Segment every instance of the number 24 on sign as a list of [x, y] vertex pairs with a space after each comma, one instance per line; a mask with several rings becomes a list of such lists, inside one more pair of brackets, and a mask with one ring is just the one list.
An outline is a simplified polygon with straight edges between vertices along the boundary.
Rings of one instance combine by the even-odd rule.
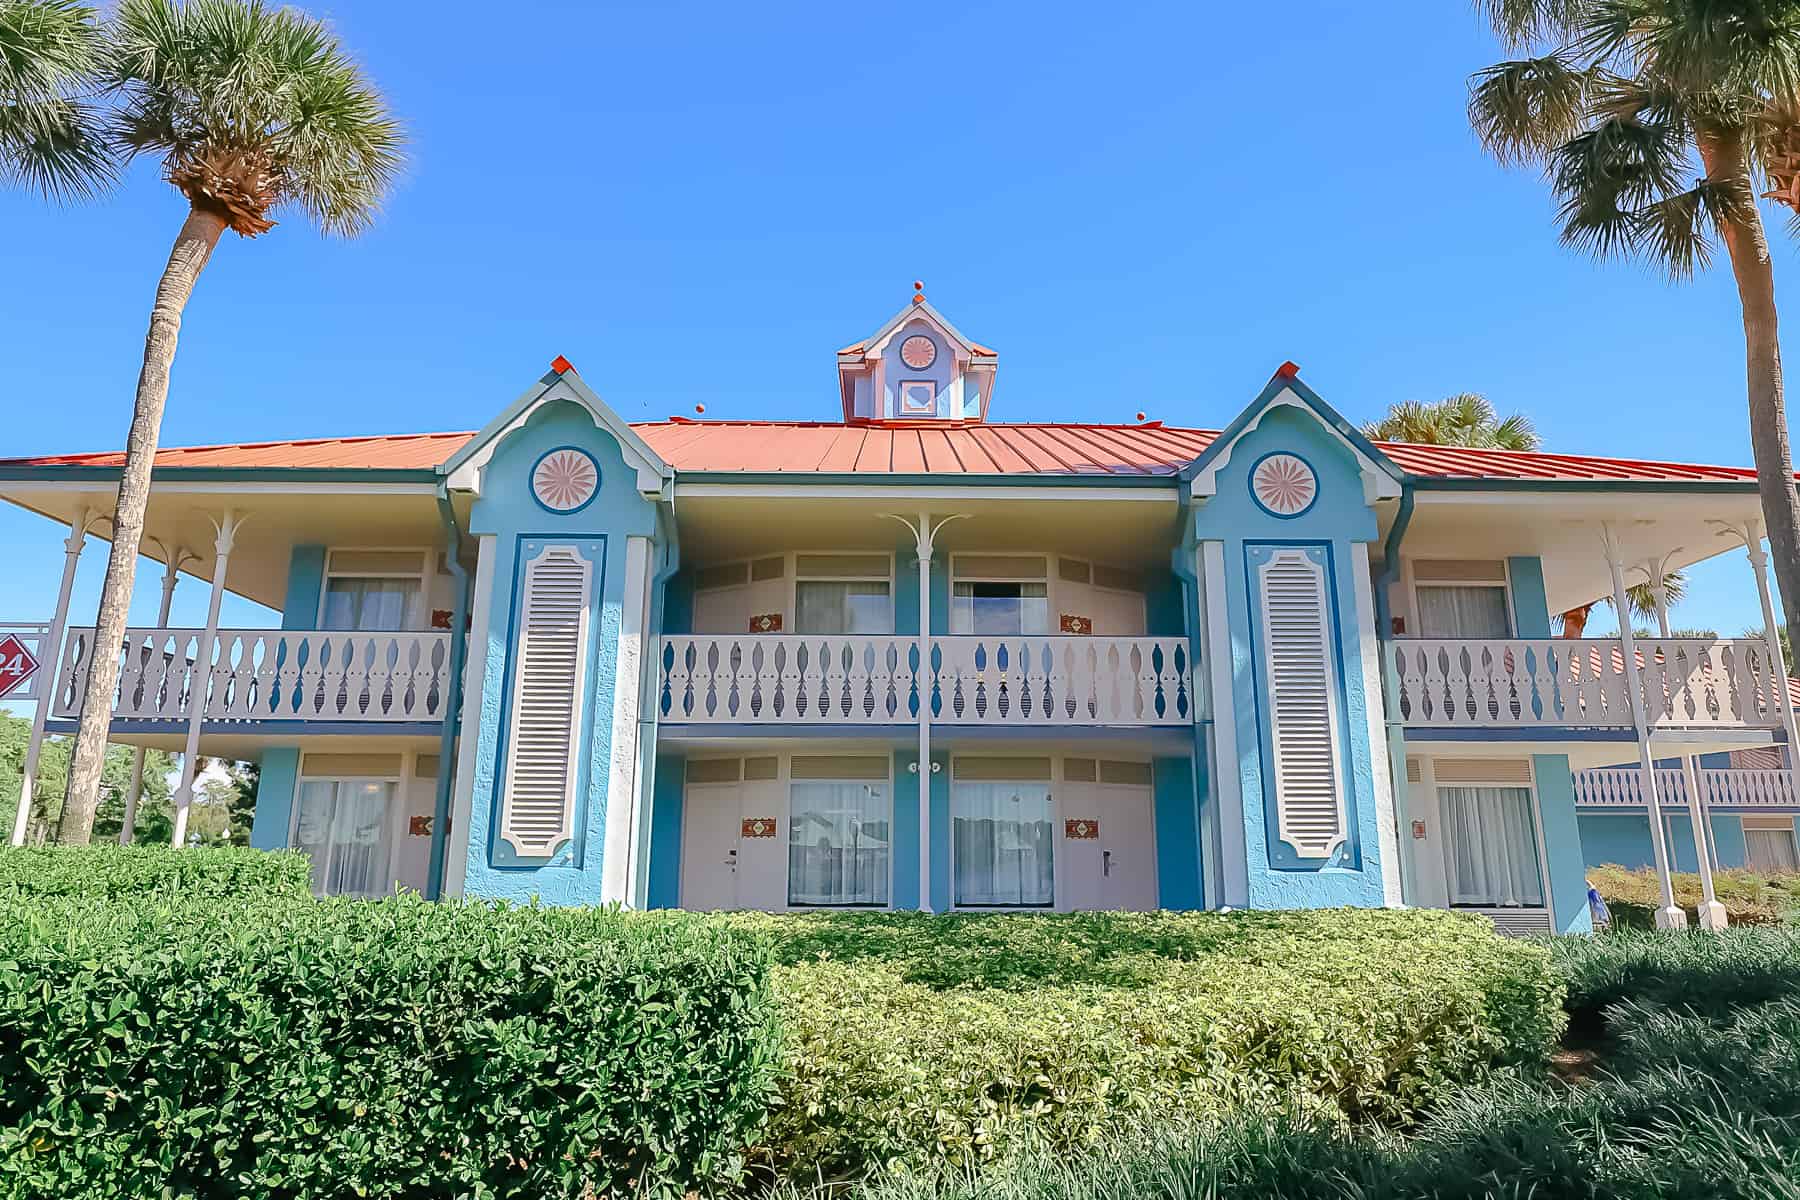
[[23, 686], [38, 671], [39, 663], [19, 638], [12, 634], [0, 639], [0, 697], [4, 697]]

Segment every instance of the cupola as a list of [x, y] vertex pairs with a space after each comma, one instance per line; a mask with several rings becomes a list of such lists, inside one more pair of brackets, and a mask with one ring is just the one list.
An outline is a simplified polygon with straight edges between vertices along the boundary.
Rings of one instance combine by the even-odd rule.
[[876, 333], [837, 352], [845, 421], [867, 421], [980, 423], [986, 419], [997, 365], [995, 351], [966, 339], [925, 299], [922, 282], [915, 282], [910, 303], [887, 321]]

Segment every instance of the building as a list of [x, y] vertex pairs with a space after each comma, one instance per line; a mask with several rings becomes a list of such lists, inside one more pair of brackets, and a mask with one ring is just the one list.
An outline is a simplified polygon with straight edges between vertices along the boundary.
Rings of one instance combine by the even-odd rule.
[[[113, 740], [261, 762], [254, 844], [308, 850], [321, 892], [379, 894], [401, 885], [439, 894], [695, 908], [1174, 909], [1404, 904], [1476, 908], [1513, 930], [1585, 929], [1584, 840], [1622, 846], [1639, 831], [1653, 861], [1667, 856], [1653, 807], [1688, 836], [1684, 765], [1701, 755], [1769, 754], [1795, 736], [1792, 701], [1772, 643], [1762, 639], [1556, 638], [1552, 615], [1617, 593], [1630, 581], [1746, 545], [1763, 581], [1754, 474], [1735, 468], [1369, 443], [1285, 364], [1223, 430], [994, 421], [997, 353], [963, 336], [920, 295], [868, 337], [837, 352], [842, 417], [828, 421], [622, 421], [562, 358], [482, 431], [166, 449], [158, 454], [144, 550], [181, 574], [278, 610], [279, 629], [137, 628], [106, 650], [64, 614], [18, 631], [54, 668], [38, 683], [44, 727], [68, 732], [96, 654], [118, 654]], [[91, 454], [0, 461], [0, 496], [70, 527], [69, 572], [95, 518], [111, 506], [121, 455]], [[1722, 849], [1766, 830], [1793, 853], [1794, 788], [1774, 759], [1752, 790], [1707, 778]]]

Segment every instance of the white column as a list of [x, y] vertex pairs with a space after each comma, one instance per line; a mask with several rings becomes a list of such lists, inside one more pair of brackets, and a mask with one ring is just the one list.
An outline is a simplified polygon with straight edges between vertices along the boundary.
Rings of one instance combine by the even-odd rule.
[[[83, 548], [90, 516], [86, 506], [77, 509], [69, 537], [65, 541], [65, 561], [55, 611], [40, 651], [40, 670], [45, 672], [33, 717], [22, 767], [20, 797], [11, 840], [13, 846], [23, 846], [29, 822], [35, 779], [48, 715], [63, 664], [62, 644], [78, 560]], [[90, 660], [100, 652], [97, 645], [89, 645]]]
[[919, 572], [918, 595], [919, 619], [919, 675], [916, 681], [920, 699], [918, 718], [918, 762], [915, 769], [919, 777], [919, 905], [921, 911], [932, 911], [930, 888], [931, 834], [930, 810], [931, 776], [936, 770], [931, 760], [931, 730], [930, 693], [932, 680], [930, 570], [936, 534], [951, 521], [965, 518], [970, 514], [952, 514], [932, 525], [930, 513], [922, 511], [913, 519], [897, 514], [881, 514], [905, 525], [914, 535]]
[[[167, 626], [172, 608], [172, 600], [180, 569], [184, 562], [194, 557], [178, 546], [171, 549], [162, 546], [156, 538], [146, 538], [164, 552], [166, 571], [163, 579], [156, 626], [160, 629]], [[130, 845], [134, 837], [137, 812], [141, 796], [145, 765], [146, 751], [142, 746], [134, 748], [132, 770], [124, 808], [119, 844]]]
[[639, 776], [639, 718], [643, 671], [647, 665], [643, 643], [649, 610], [651, 540], [645, 536], [629, 536], [626, 541], [624, 588], [614, 684], [611, 744], [602, 865], [602, 902], [631, 905], [643, 781]]
[[1778, 690], [1787, 743], [1787, 757], [1791, 783], [1795, 795], [1800, 795], [1800, 735], [1796, 731], [1796, 716], [1787, 677], [1786, 662], [1781, 650], [1777, 622], [1767, 570], [1767, 552], [1763, 549], [1760, 521], [1753, 519], [1746, 523], [1743, 535], [1756, 580], [1764, 621], [1764, 632], [1766, 651], [1779, 681]]
[[[497, 536], [488, 533], [476, 539], [477, 555], [464, 666], [463, 703], [458, 732], [451, 810], [445, 836], [445, 862], [441, 898], [462, 895], [469, 852], [467, 834], [472, 822], [474, 770], [479, 748], [487, 663], [490, 650], [491, 599], [497, 550]], [[460, 847], [453, 839], [461, 835]]]
[[1602, 541], [1613, 584], [1615, 610], [1619, 620], [1621, 646], [1629, 703], [1636, 732], [1649, 815], [1651, 838], [1663, 903], [1654, 916], [1658, 928], [1670, 929], [1686, 927], [1686, 914], [1674, 902], [1665, 834], [1654, 763], [1646, 721], [1635, 639], [1631, 623], [1632, 613], [1624, 580], [1618, 545], [1610, 523], [1602, 522]]
[[220, 520], [216, 521], [215, 559], [206, 624], [198, 644], [190, 689], [190, 711], [178, 786], [176, 791], [172, 843], [178, 849], [185, 845], [201, 728], [214, 682], [213, 658], [230, 554], [242, 519], [235, 510], [227, 509]]
[[[1702, 886], [1703, 900], [1698, 910], [1700, 926], [1710, 930], [1721, 930], [1729, 926], [1726, 910], [1715, 898], [1709, 812], [1698, 782], [1695, 756], [1685, 753], [1681, 757], [1684, 790], [1686, 794], [1696, 850], [1697, 864]], [[1667, 611], [1666, 582], [1670, 554], [1650, 559], [1643, 566], [1653, 598], [1661, 637], [1668, 640], [1672, 635]]]

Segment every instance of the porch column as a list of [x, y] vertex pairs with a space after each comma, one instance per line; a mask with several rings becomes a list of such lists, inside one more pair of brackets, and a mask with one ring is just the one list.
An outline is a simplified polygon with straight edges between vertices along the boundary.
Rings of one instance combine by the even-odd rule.
[[215, 560], [206, 623], [198, 645], [189, 690], [189, 716], [178, 787], [176, 791], [172, 843], [178, 849], [185, 845], [201, 727], [209, 701], [216, 672], [212, 660], [215, 648], [225, 580], [236, 533], [244, 520], [234, 509], [226, 509], [221, 520], [216, 520]]
[[[159, 629], [166, 627], [170, 617], [173, 595], [181, 566], [186, 562], [198, 558], [178, 545], [170, 549], [154, 538], [145, 538], [162, 553], [166, 563], [156, 624]], [[146, 750], [142, 746], [134, 748], [131, 775], [125, 802], [119, 841], [119, 845], [129, 845], [133, 842], [138, 806], [141, 798]]]
[[930, 570], [936, 535], [951, 521], [965, 518], [970, 514], [952, 514], [932, 525], [930, 512], [921, 511], [915, 520], [899, 514], [881, 514], [902, 523], [914, 536], [919, 569], [918, 599], [919, 609], [919, 671], [916, 680], [919, 696], [917, 720], [918, 761], [914, 769], [919, 775], [919, 903], [921, 911], [932, 911], [930, 867], [931, 861], [931, 799], [930, 774], [937, 769], [931, 758], [931, 635]]
[[[42, 647], [40, 670], [46, 671], [34, 712], [22, 766], [19, 804], [11, 839], [12, 846], [23, 846], [28, 826], [35, 780], [48, 715], [63, 664], [62, 644], [78, 560], [83, 549], [90, 520], [90, 510], [84, 506], [76, 510], [70, 534], [65, 541], [65, 560], [56, 607]], [[90, 659], [99, 649], [90, 645]]]
[[1719, 526], [1720, 536], [1732, 536], [1744, 542], [1753, 569], [1764, 619], [1764, 635], [1765, 649], [1779, 682], [1777, 689], [1787, 743], [1787, 755], [1790, 786], [1794, 795], [1800, 796], [1800, 735], [1796, 731], [1796, 716], [1787, 676], [1786, 660], [1781, 650], [1777, 623], [1767, 571], [1767, 555], [1762, 545], [1761, 521], [1753, 517], [1740, 527], [1716, 521], [1710, 523]]
[[1652, 845], [1663, 902], [1654, 917], [1658, 928], [1673, 929], [1686, 927], [1686, 914], [1674, 901], [1669, 862], [1652, 752], [1647, 728], [1636, 645], [1631, 622], [1631, 609], [1624, 580], [1619, 547], [1610, 521], [1601, 524], [1603, 546], [1612, 580], [1628, 699], [1637, 739], [1650, 820]]
[[[1699, 909], [1699, 921], [1703, 928], [1716, 931], [1728, 927], [1727, 911], [1715, 898], [1709, 812], [1698, 782], [1695, 756], [1685, 752], [1680, 759], [1696, 850], [1696, 856], [1702, 887], [1703, 899]], [[1645, 572], [1653, 599], [1661, 637], [1668, 640], [1672, 636], [1667, 610], [1666, 581], [1671, 553], [1647, 560], [1641, 569]]]

